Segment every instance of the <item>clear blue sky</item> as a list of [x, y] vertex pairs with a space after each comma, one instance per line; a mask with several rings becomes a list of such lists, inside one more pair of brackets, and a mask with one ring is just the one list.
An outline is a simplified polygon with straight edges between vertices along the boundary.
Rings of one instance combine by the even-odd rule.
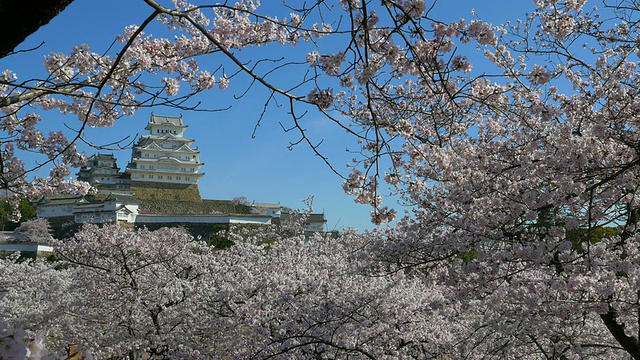
[[[304, 206], [300, 201], [310, 195], [315, 195], [314, 207], [316, 212], [325, 212], [330, 230], [346, 227], [355, 227], [361, 230], [374, 227], [370, 224], [369, 207], [353, 203], [352, 198], [344, 194], [341, 187], [342, 181], [305, 144], [288, 151], [287, 144], [298, 140], [297, 134], [284, 132], [279, 122], [289, 124], [285, 110], [271, 108], [253, 139], [251, 135], [265, 100], [262, 93], [254, 92], [239, 100], [234, 100], [233, 95], [242, 93], [247, 85], [236, 81], [224, 92], [216, 90], [205, 94], [199, 99], [209, 108], [224, 108], [231, 106], [228, 110], [214, 113], [182, 112], [185, 122], [189, 127], [186, 135], [195, 140], [201, 152], [201, 160], [206, 163], [202, 171], [207, 173], [198, 185], [204, 199], [230, 199], [237, 196], [245, 196], [250, 200], [262, 202], [278, 202], [293, 208]], [[141, 0], [114, 0], [110, 1], [76, 0], [63, 13], [30, 37], [19, 48], [24, 50], [45, 43], [35, 51], [16, 55], [0, 60], [0, 70], [11, 69], [22, 79], [43, 75], [42, 58], [51, 52], [68, 53], [76, 44], [88, 43], [96, 53], [104, 51], [125, 26], [138, 23], [150, 13], [148, 6]], [[474, 6], [480, 16], [496, 23], [506, 20], [515, 13], [524, 13], [515, 4], [531, 9], [533, 1], [493, 0], [440, 1], [438, 13], [448, 20], [471, 18], [470, 11]], [[353, 156], [345, 151], [347, 147], [355, 149], [353, 142], [342, 131], [320, 116], [312, 116], [305, 120], [305, 127], [316, 141], [324, 140], [320, 149], [340, 172], [348, 173], [345, 165]], [[150, 116], [150, 110], [141, 110], [132, 118], [122, 118], [113, 128], [93, 129], [86, 134], [89, 139], [102, 144], [145, 132], [144, 128]], [[53, 129], [60, 129], [66, 124], [74, 126], [77, 120], [51, 112], [47, 116], [47, 126]], [[130, 150], [115, 152], [120, 167], [124, 169], [130, 157]], [[161, 115], [180, 115], [179, 110], [158, 108], [153, 111]], [[300, 53], [300, 61], [304, 61], [305, 49], [301, 47], [288, 50]], [[88, 147], [82, 147], [90, 155], [97, 151]], [[265, 5], [271, 2], [280, 0], [264, 0]]]

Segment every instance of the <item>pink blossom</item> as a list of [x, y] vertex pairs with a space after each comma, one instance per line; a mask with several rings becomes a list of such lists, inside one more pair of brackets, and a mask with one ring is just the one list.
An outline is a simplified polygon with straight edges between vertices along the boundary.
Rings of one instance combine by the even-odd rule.
[[333, 91], [332, 89], [314, 89], [307, 95], [307, 100], [311, 103], [315, 104], [321, 109], [327, 109], [332, 106], [334, 100]]
[[168, 96], [173, 96], [177, 95], [178, 92], [180, 87], [179, 84], [175, 79], [171, 78], [163, 78], [162, 81], [165, 85], [165, 90]]
[[540, 66], [536, 64], [529, 74], [528, 76], [533, 85], [543, 85], [549, 82], [553, 75], [551, 72]]
[[484, 45], [489, 45], [493, 46], [497, 45], [497, 41], [498, 39], [490, 23], [485, 22], [477, 20], [470, 21], [468, 28], [468, 36], [477, 40], [479, 44]]

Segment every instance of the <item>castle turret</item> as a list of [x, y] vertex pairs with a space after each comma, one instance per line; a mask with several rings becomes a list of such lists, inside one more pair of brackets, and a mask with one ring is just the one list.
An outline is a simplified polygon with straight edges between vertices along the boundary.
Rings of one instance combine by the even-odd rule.
[[78, 180], [85, 181], [99, 189], [128, 189], [130, 181], [127, 175], [120, 172], [120, 168], [118, 168], [115, 157], [111, 154], [104, 154], [98, 153], [88, 158], [86, 163], [77, 174]]

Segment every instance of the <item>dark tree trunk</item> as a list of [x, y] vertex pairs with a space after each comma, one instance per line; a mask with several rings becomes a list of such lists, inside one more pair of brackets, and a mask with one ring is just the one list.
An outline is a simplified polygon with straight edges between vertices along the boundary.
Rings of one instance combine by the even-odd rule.
[[640, 360], [640, 345], [637, 338], [626, 335], [624, 331], [626, 325], [622, 324], [619, 324], [617, 320], [617, 313], [610, 305], [609, 310], [606, 314], [601, 314], [600, 316], [609, 331], [622, 347], [633, 359]]
[[56, 16], [70, 4], [74, 0], [0, 0], [0, 59], [11, 53], [21, 43], [31, 34], [47, 23]]

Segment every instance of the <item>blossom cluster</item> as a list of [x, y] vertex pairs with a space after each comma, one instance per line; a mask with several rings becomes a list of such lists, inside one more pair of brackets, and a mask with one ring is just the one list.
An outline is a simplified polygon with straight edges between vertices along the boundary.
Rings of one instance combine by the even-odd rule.
[[[57, 243], [57, 254], [62, 263], [1, 261], [3, 266], [0, 282], [7, 294], [0, 301], [0, 307], [10, 323], [46, 337], [49, 350], [60, 351], [69, 343], [93, 353], [97, 358], [121, 357], [136, 352], [148, 355], [174, 358], [251, 357], [307, 357], [315, 353], [337, 359], [363, 355], [386, 358], [402, 358], [416, 354], [444, 355], [450, 349], [437, 329], [443, 329], [444, 314], [434, 314], [431, 309], [442, 307], [447, 301], [439, 291], [423, 285], [419, 277], [398, 273], [385, 275], [373, 266], [361, 250], [375, 237], [346, 232], [341, 239], [316, 235], [310, 238], [251, 228], [241, 229], [229, 235], [237, 244], [230, 249], [221, 251], [210, 247], [179, 229], [133, 230], [114, 225], [101, 227], [87, 225], [74, 238]], [[446, 333], [464, 332], [461, 326], [451, 326]], [[14, 277], [3, 276], [13, 271]]]

